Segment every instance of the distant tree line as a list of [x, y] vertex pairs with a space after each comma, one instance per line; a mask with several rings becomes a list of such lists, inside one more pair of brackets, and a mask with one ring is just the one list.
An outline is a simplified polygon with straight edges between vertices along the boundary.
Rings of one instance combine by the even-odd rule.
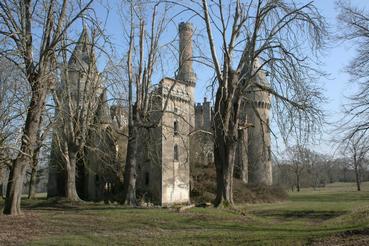
[[309, 188], [318, 189], [335, 182], [355, 182], [357, 185], [357, 190], [360, 190], [361, 184], [363, 182], [369, 181], [369, 159], [367, 155], [360, 161], [360, 165], [355, 164], [355, 159], [351, 156], [332, 157], [324, 154], [320, 154], [311, 150], [304, 148], [299, 154], [296, 150], [296, 147], [293, 155], [287, 155], [289, 158], [277, 160], [274, 161], [273, 172], [273, 183], [281, 186], [292, 191], [299, 191], [303, 188]]

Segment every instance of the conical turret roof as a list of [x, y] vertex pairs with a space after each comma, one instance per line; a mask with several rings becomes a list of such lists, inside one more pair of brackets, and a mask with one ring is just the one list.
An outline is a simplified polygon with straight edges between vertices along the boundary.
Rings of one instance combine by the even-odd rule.
[[89, 68], [91, 69], [92, 68], [96, 70], [96, 60], [92, 42], [91, 41], [86, 25], [83, 25], [83, 29], [78, 40], [70, 58], [68, 63], [70, 67], [76, 69], [74, 70], [88, 69], [88, 66], [93, 66]]

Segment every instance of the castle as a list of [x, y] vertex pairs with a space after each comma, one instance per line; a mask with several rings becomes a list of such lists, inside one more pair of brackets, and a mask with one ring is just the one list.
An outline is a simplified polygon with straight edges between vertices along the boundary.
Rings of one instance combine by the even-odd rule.
[[[143, 131], [139, 140], [140, 149], [138, 158], [137, 183], [138, 193], [146, 197], [153, 202], [164, 206], [179, 203], [188, 203], [190, 199], [190, 163], [196, 162], [208, 165], [213, 163], [212, 121], [214, 113], [210, 102], [205, 98], [203, 103], [195, 104], [195, 94], [196, 76], [193, 70], [192, 57], [192, 44], [193, 28], [190, 23], [180, 23], [179, 28], [179, 64], [178, 73], [175, 78], [164, 78], [160, 81], [159, 86], [153, 93], [153, 112], [150, 116], [159, 119], [160, 123], [157, 127]], [[109, 153], [103, 161], [97, 152], [86, 150], [82, 159], [83, 164], [79, 165], [79, 192], [85, 200], [101, 200], [106, 185], [110, 189], [120, 182], [121, 176], [115, 173], [121, 173], [124, 160], [122, 156], [126, 147], [124, 141], [113, 134], [114, 130], [121, 130], [125, 125], [124, 110], [117, 106], [112, 106], [109, 111], [105, 91], [101, 85], [95, 94], [97, 104], [95, 114], [95, 127], [100, 134], [90, 133], [88, 138], [89, 145], [102, 148], [104, 153]], [[269, 125], [269, 114], [271, 102], [271, 97], [269, 93], [255, 88], [249, 88], [251, 102], [244, 102], [241, 117], [243, 122], [247, 122], [252, 127], [240, 129], [236, 160], [236, 176], [247, 183], [272, 185], [272, 170]], [[57, 148], [53, 148], [49, 170], [49, 179], [48, 192], [49, 196], [61, 195], [63, 183], [63, 170], [57, 167], [62, 166], [58, 157]], [[89, 42], [85, 28], [78, 43], [71, 59], [79, 59], [92, 54], [88, 54], [81, 47], [85, 46], [84, 42]], [[255, 78], [260, 84], [268, 85], [265, 74], [260, 70]], [[81, 78], [74, 77], [70, 83], [79, 85]], [[73, 70], [79, 71], [80, 67], [73, 66]]]
[[83, 199], [88, 200], [101, 200], [104, 195], [104, 190], [114, 188], [113, 186], [122, 180], [122, 167], [121, 163], [125, 161], [125, 154], [126, 142], [122, 135], [116, 133], [122, 131], [126, 128], [125, 112], [121, 106], [117, 105], [109, 106], [107, 102], [106, 90], [103, 85], [101, 77], [96, 68], [96, 61], [91, 41], [88, 34], [87, 29], [85, 25], [76, 46], [67, 64], [67, 75], [62, 76], [61, 83], [55, 89], [61, 105], [56, 110], [49, 166], [48, 185], [47, 189], [48, 197], [61, 196], [65, 195], [66, 170], [65, 169], [65, 153], [63, 157], [63, 145], [67, 145], [71, 134], [70, 131], [83, 131], [82, 126], [75, 126], [73, 129], [67, 128], [63, 125], [70, 123], [67, 121], [79, 121], [73, 117], [80, 117], [87, 121], [88, 127], [84, 130], [89, 131], [84, 135], [75, 136], [81, 138], [86, 138], [86, 144], [82, 151], [79, 152], [77, 157], [76, 178], [76, 186], [78, 195]]

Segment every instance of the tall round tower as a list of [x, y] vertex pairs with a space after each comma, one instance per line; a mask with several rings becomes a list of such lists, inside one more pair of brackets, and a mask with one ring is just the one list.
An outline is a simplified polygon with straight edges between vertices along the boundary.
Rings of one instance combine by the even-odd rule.
[[192, 46], [193, 40], [193, 27], [191, 23], [187, 22], [181, 22], [179, 25], [179, 62], [178, 73], [176, 79], [180, 81], [186, 85], [186, 89], [188, 96], [189, 94], [190, 102], [188, 103], [188, 107], [189, 117], [188, 122], [193, 130], [195, 126], [195, 110], [194, 112], [195, 95], [196, 75], [193, 70], [193, 44]]
[[179, 65], [178, 74], [176, 79], [192, 83], [195, 83], [196, 79], [196, 75], [193, 71], [192, 63], [192, 44], [193, 28], [191, 23], [187, 23], [183, 22], [179, 24]]
[[[253, 127], [248, 128], [248, 182], [252, 184], [259, 184], [272, 185], [272, 172], [271, 149], [271, 144], [269, 122], [271, 103], [271, 97], [270, 93], [254, 86], [249, 91], [249, 98], [251, 102], [246, 105], [246, 114], [247, 122], [253, 125]], [[270, 86], [266, 79], [265, 73], [263, 71], [259, 71], [255, 77], [256, 83], [266, 86]], [[256, 62], [254, 70], [258, 68], [258, 63]]]

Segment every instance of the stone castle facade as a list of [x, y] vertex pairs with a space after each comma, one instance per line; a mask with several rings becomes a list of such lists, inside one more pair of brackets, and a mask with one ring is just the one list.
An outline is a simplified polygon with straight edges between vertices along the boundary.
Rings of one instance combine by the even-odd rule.
[[165, 206], [177, 203], [188, 203], [190, 199], [190, 133], [193, 129], [195, 116], [194, 107], [194, 94], [196, 77], [193, 71], [192, 60], [192, 36], [193, 32], [192, 25], [183, 22], [179, 26], [179, 65], [178, 74], [175, 79], [169, 78], [165, 78], [161, 80], [158, 91], [154, 96], [158, 98], [155, 104], [157, 109], [164, 112], [161, 116], [159, 127], [151, 130], [149, 134], [150, 141], [141, 141], [146, 144], [143, 153], [146, 158], [139, 160], [138, 189], [149, 196], [151, 201]]
[[[193, 70], [192, 57], [192, 44], [193, 28], [190, 23], [180, 23], [179, 28], [179, 64], [178, 73], [175, 78], [163, 78], [160, 82], [158, 88], [153, 92], [152, 101], [153, 112], [150, 116], [160, 122], [156, 128], [144, 129], [139, 140], [139, 148], [137, 179], [137, 190], [140, 195], [157, 204], [168, 206], [173, 204], [190, 202], [190, 164], [199, 163], [206, 165], [212, 164], [214, 160], [213, 148], [214, 144], [211, 136], [214, 111], [210, 102], [205, 98], [203, 103], [195, 103], [195, 94], [196, 76]], [[95, 95], [100, 98], [96, 113], [96, 128], [110, 134], [89, 134], [90, 145], [103, 148], [110, 158], [101, 161], [97, 152], [86, 152], [83, 159], [85, 163], [80, 166], [80, 174], [81, 192], [86, 200], [101, 200], [107, 185], [114, 186], [121, 181], [114, 172], [121, 173], [122, 168], [119, 162], [124, 163], [125, 142], [110, 133], [126, 126], [124, 109], [116, 106], [109, 108], [106, 102], [106, 95], [103, 90]], [[252, 87], [248, 92], [252, 95], [252, 102], [243, 103], [242, 121], [253, 127], [240, 129], [236, 160], [236, 175], [246, 183], [271, 185], [272, 181], [272, 173], [269, 125], [269, 119], [271, 99], [270, 94]], [[63, 179], [62, 170], [55, 167], [58, 160], [55, 149], [50, 162], [49, 175], [49, 196], [58, 195]], [[259, 83], [268, 85], [265, 74], [261, 70], [256, 77]], [[113, 166], [117, 168], [107, 171], [106, 169]], [[76, 84], [80, 78], [76, 78]]]
[[[127, 124], [125, 120], [126, 116], [122, 107], [117, 105], [110, 107], [107, 102], [107, 96], [100, 75], [97, 71], [94, 50], [85, 26], [67, 64], [68, 76], [62, 78], [60, 85], [55, 89], [61, 104], [55, 115], [55, 126], [53, 130], [52, 146], [50, 156], [47, 193], [48, 191], [48, 197], [60, 196], [64, 196], [66, 175], [65, 166], [65, 159], [62, 153], [63, 145], [69, 140], [63, 138], [69, 135], [63, 125], [69, 120], [73, 120], [68, 112], [72, 110], [81, 114], [85, 112], [83, 116], [86, 120], [90, 120], [87, 134], [85, 147], [82, 152], [78, 154], [78, 158], [76, 176], [76, 183], [78, 195], [83, 199], [88, 200], [102, 200], [107, 190], [112, 190], [115, 184], [118, 184], [122, 178], [122, 163], [125, 159], [124, 149], [126, 148], [126, 141], [120, 134], [116, 134], [117, 131], [123, 131]], [[64, 116], [67, 120], [61, 120]]]

